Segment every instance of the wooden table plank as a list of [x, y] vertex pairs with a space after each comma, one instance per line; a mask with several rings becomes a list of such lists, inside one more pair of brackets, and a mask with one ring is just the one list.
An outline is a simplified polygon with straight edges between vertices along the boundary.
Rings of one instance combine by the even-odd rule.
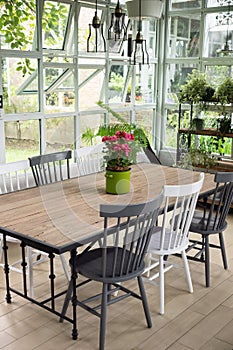
[[[130, 193], [122, 195], [114, 195], [106, 194], [105, 189], [105, 180], [104, 173], [99, 173], [72, 179], [57, 183], [8, 194], [0, 196], [0, 226], [24, 234], [28, 236], [58, 247], [71, 244], [73, 242], [81, 242], [88, 237], [101, 230], [103, 226], [102, 218], [99, 217], [99, 205], [104, 203], [117, 204], [126, 204], [144, 202], [152, 199], [161, 193], [164, 184], [177, 184], [192, 183], [198, 179], [199, 173], [181, 169], [146, 163], [142, 163], [132, 167], [131, 178], [131, 189]], [[209, 191], [214, 187], [213, 174], [205, 174], [205, 179], [202, 191]]]

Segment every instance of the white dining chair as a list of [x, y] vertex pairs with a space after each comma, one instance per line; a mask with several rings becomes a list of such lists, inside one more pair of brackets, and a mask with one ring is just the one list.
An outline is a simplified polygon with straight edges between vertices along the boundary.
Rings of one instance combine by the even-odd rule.
[[[28, 160], [24, 160], [20, 161], [12, 162], [8, 163], [0, 164], [0, 195], [2, 195], [11, 192], [18, 191], [32, 187], [36, 186], [30, 165]], [[29, 293], [32, 298], [34, 294], [33, 267], [47, 260], [48, 258], [48, 254], [34, 249], [28, 246], [27, 249], [27, 264], [29, 287]], [[17, 260], [9, 264], [9, 269], [18, 273], [22, 273], [22, 268], [20, 268], [21, 260]], [[63, 255], [60, 256], [67, 280], [71, 279], [70, 278], [69, 268], [65, 261], [65, 259]], [[3, 242], [2, 235], [0, 235], [0, 267], [4, 268], [4, 263], [2, 262], [3, 248]], [[20, 244], [19, 240], [9, 236], [7, 236], [7, 242]]]
[[84, 147], [77, 149], [75, 154], [76, 158], [77, 168], [78, 172], [78, 176], [82, 176], [94, 173], [100, 172], [102, 169], [103, 158], [104, 154], [103, 153], [104, 143], [99, 144], [91, 146]]
[[[183, 260], [184, 267], [188, 284], [189, 292], [192, 293], [193, 289], [191, 277], [188, 262], [186, 255], [186, 250], [189, 244], [188, 234], [190, 225], [192, 220], [198, 196], [204, 180], [204, 173], [201, 173], [197, 182], [189, 184], [179, 185], [164, 185], [164, 191], [165, 203], [161, 225], [154, 227], [147, 252], [147, 266], [144, 271], [146, 280], [153, 284], [154, 279], [159, 278], [160, 294], [160, 314], [164, 314], [164, 273], [168, 271], [174, 266], [169, 261], [169, 255], [181, 253]], [[154, 270], [156, 267], [160, 268], [158, 272]], [[168, 259], [163, 258], [168, 256]]]
[[[31, 187], [35, 186], [34, 180], [29, 164], [29, 160], [24, 160], [20, 161], [12, 162], [8, 163], [0, 164], [0, 195], [12, 192], [19, 191]], [[32, 269], [34, 264], [40, 263], [45, 260], [40, 258], [42, 253], [36, 250], [28, 249], [28, 270], [30, 275]], [[21, 260], [17, 260], [9, 264], [9, 269], [18, 273], [22, 273], [22, 268], [20, 268]], [[2, 261], [3, 249], [3, 238], [0, 234], [0, 261]], [[20, 244], [19, 240], [9, 236], [7, 236], [7, 242]], [[29, 282], [30, 295], [34, 294], [33, 293], [33, 286], [30, 282], [30, 277]], [[4, 263], [0, 262], [0, 267], [4, 268]]]
[[[5, 194], [11, 192], [17, 191], [30, 187], [29, 183], [35, 185], [32, 176], [30, 169], [28, 160], [21, 160], [23, 161], [12, 162], [10, 163], [0, 164], [0, 195]], [[17, 272], [21, 272], [21, 269], [16, 266], [22, 261], [16, 261], [10, 264], [9, 268]], [[3, 249], [3, 242], [2, 235], [0, 235], [0, 261], [2, 261]], [[8, 236], [6, 241], [13, 243], [19, 243], [19, 241], [12, 237]], [[0, 267], [4, 267], [4, 263], [0, 263]]]

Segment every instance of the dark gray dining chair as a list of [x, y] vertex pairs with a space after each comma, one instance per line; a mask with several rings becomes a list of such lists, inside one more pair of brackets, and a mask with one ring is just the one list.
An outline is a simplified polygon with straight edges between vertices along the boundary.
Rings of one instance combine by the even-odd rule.
[[[227, 260], [223, 236], [223, 232], [227, 226], [226, 218], [231, 207], [233, 194], [233, 172], [219, 172], [215, 174], [214, 182], [216, 182], [216, 186], [214, 192], [211, 196], [206, 196], [203, 200], [198, 202], [198, 210], [195, 211], [190, 227], [189, 231], [200, 235], [202, 239], [188, 239], [191, 243], [186, 252], [189, 253], [188, 258], [192, 260], [201, 262], [205, 264], [205, 275], [206, 287], [210, 287], [210, 248], [220, 249], [222, 257], [224, 269], [227, 269]], [[210, 235], [219, 235], [219, 244], [210, 243]], [[192, 255], [192, 250], [198, 253]]]
[[[41, 155], [28, 158], [30, 166], [31, 167], [34, 179], [37, 186], [41, 186], [71, 178], [70, 177], [70, 167], [69, 161], [72, 157], [72, 150], [67, 150], [69, 151], [64, 151]], [[70, 280], [70, 272], [69, 267], [66, 261], [64, 254], [60, 254], [60, 258], [67, 280]], [[29, 276], [29, 279], [33, 279], [31, 270], [31, 276]]]
[[[93, 281], [98, 282], [102, 284], [102, 292], [84, 300], [77, 300], [77, 305], [81, 307], [100, 318], [100, 328], [99, 349], [104, 350], [106, 326], [107, 310], [107, 306], [131, 296], [136, 298], [142, 301], [148, 328], [152, 327], [148, 304], [141, 275], [142, 275], [145, 266], [144, 261], [145, 254], [149, 243], [152, 229], [157, 219], [159, 208], [163, 199], [162, 194], [150, 202], [133, 205], [120, 206], [116, 205], [100, 205], [100, 216], [104, 218], [104, 227], [101, 247], [86, 251], [76, 256], [74, 264], [76, 273], [87, 278], [82, 285]], [[71, 280], [63, 306], [62, 315], [65, 316], [68, 307], [69, 301], [75, 302], [72, 297], [73, 282]], [[139, 293], [123, 286], [123, 282], [131, 280], [137, 278], [139, 290]], [[100, 299], [99, 305], [90, 305], [90, 302]], [[81, 286], [76, 289], [79, 293]], [[116, 290], [121, 292], [116, 294]]]
[[[70, 178], [69, 159], [70, 160], [72, 156], [72, 150], [67, 150], [69, 151], [64, 151], [41, 155], [28, 158], [30, 165], [32, 169], [33, 175], [37, 186], [39, 186], [59, 181]], [[62, 165], [65, 161], [65, 166]]]

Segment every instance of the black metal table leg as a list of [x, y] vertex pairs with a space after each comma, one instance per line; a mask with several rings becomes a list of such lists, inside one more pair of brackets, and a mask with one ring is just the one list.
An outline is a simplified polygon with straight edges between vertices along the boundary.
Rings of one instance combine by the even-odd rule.
[[25, 251], [26, 244], [23, 242], [21, 242], [20, 247], [21, 245], [22, 257], [22, 264], [21, 262], [23, 277], [23, 286], [24, 294], [27, 298], [27, 281], [26, 270], [27, 264], [26, 260]]
[[4, 262], [4, 270], [5, 274], [6, 290], [6, 299], [7, 303], [11, 303], [10, 285], [9, 280], [9, 270], [10, 272], [8, 261], [8, 257], [7, 252], [8, 248], [7, 243], [6, 236], [7, 235], [3, 234], [3, 244]]
[[75, 249], [71, 251], [71, 258], [70, 262], [71, 268], [71, 280], [73, 287], [72, 300], [73, 318], [73, 322], [72, 337], [75, 341], [78, 337], [77, 320], [77, 299], [76, 286], [77, 274], [75, 264], [75, 259], [77, 254], [76, 249]]
[[55, 296], [54, 281], [56, 277], [54, 273], [54, 261], [55, 255], [53, 253], [49, 253], [50, 265], [50, 273], [49, 277], [50, 281], [51, 297], [51, 306], [52, 310], [55, 310]]

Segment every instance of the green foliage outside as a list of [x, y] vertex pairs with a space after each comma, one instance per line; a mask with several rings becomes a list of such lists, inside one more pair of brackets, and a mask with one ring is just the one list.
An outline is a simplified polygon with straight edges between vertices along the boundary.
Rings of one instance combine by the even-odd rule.
[[[35, 45], [34, 41], [36, 14], [36, 6], [34, 0], [29, 0], [25, 1], [19, 0], [0, 1], [0, 34], [4, 37], [5, 43], [9, 44], [11, 49], [26, 50], [28, 46]], [[65, 21], [61, 20], [67, 18], [67, 7], [59, 3], [44, 1], [42, 24], [43, 29], [46, 34], [46, 41], [52, 45], [55, 43], [61, 32], [65, 30], [64, 26]], [[34, 70], [31, 66], [30, 58], [21, 58], [18, 63], [17, 71], [21, 71], [23, 76], [27, 73], [31, 74]], [[53, 35], [49, 34], [53, 32]]]

